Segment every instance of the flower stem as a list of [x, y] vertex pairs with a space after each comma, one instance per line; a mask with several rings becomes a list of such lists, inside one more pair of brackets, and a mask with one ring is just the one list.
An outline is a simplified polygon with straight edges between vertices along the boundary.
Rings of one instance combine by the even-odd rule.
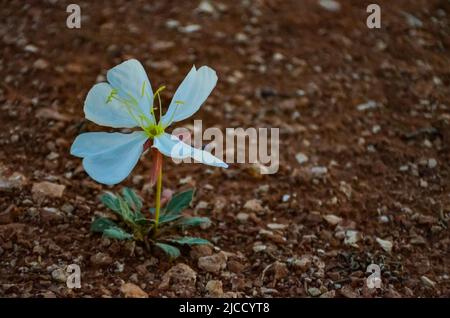
[[160, 213], [161, 194], [162, 186], [162, 157], [161, 153], [158, 152], [157, 156], [159, 156], [158, 160], [160, 160], [160, 164], [159, 165], [157, 175], [158, 173], [156, 187], [155, 208], [155, 220], [154, 235], [158, 234], [157, 233], [159, 221]]

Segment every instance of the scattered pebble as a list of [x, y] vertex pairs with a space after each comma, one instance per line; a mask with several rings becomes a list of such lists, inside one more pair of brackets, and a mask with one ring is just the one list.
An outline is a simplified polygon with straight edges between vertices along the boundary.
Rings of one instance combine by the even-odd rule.
[[391, 253], [393, 247], [393, 243], [390, 241], [381, 239], [377, 237], [376, 240], [377, 242], [386, 252]]
[[204, 0], [202, 0], [196, 10], [201, 13], [215, 14], [216, 12], [215, 8], [213, 6], [210, 1]]
[[376, 102], [371, 100], [365, 103], [357, 105], [357, 107], [356, 107], [358, 111], [364, 111], [373, 109], [377, 107], [377, 103]]
[[206, 210], [208, 207], [208, 202], [204, 201], [199, 201], [196, 206], [195, 205], [194, 211], [199, 212], [197, 211]]
[[37, 60], [33, 63], [33, 67], [39, 70], [44, 70], [48, 68], [49, 64], [50, 63], [43, 59], [39, 59]]
[[144, 291], [138, 286], [132, 283], [124, 283], [120, 288], [120, 290], [123, 294], [125, 298], [148, 298], [148, 294]]
[[242, 222], [246, 222], [248, 220], [249, 216], [249, 214], [247, 213], [241, 212], [237, 214], [236, 217], [237, 220]]
[[430, 158], [429, 160], [428, 158], [427, 166], [428, 164], [428, 168], [432, 169], [436, 167], [437, 166], [437, 162], [436, 159], [432, 158]]
[[100, 252], [97, 253], [91, 256], [90, 260], [93, 265], [100, 266], [107, 266], [113, 263], [113, 259], [108, 254]]
[[65, 270], [61, 268], [56, 268], [58, 269], [53, 270], [51, 274], [53, 280], [54, 280], [61, 283], [66, 283], [67, 279], [68, 276], [66, 271]]
[[33, 53], [37, 53], [39, 51], [38, 47], [34, 46], [36, 45], [29, 44], [25, 46], [24, 49], [27, 52]]
[[55, 152], [50, 152], [46, 157], [47, 160], [51, 161], [56, 159], [59, 158], [59, 154]]
[[191, 258], [195, 260], [199, 260], [197, 259], [204, 256], [208, 256], [212, 255], [213, 251], [212, 247], [208, 244], [204, 244], [200, 245], [196, 245], [191, 248], [190, 253]]
[[340, 290], [341, 295], [347, 298], [358, 298], [359, 296], [357, 292], [350, 286], [343, 286]]
[[345, 232], [345, 236], [344, 243], [345, 244], [357, 247], [358, 245], [356, 244], [362, 237], [361, 233], [357, 231], [353, 230], [348, 230]]
[[262, 244], [255, 244], [253, 247], [253, 251], [256, 253], [264, 251], [267, 249], [267, 246]]
[[289, 264], [304, 271], [308, 269], [312, 263], [312, 259], [311, 256], [307, 255], [305, 255], [299, 258], [289, 258], [288, 260], [288, 264]]
[[33, 197], [37, 199], [44, 197], [48, 197], [61, 198], [63, 194], [65, 189], [65, 185], [62, 185], [53, 183], [46, 181], [42, 181], [44, 182], [35, 183], [33, 184], [32, 189]]
[[331, 290], [329, 291], [328, 291], [324, 293], [319, 297], [321, 298], [335, 298], [336, 294], [336, 291], [335, 290]]
[[264, 210], [264, 209], [262, 206], [260, 201], [256, 199], [252, 199], [248, 201], [244, 204], [244, 209], [246, 209], [253, 212], [260, 212]]
[[426, 180], [420, 179], [419, 183], [420, 187], [425, 188], [429, 187], [428, 186], [428, 182]]
[[399, 167], [399, 171], [404, 172], [408, 171], [409, 170], [409, 166], [407, 165], [403, 165]]
[[184, 297], [188, 297], [193, 295], [196, 289], [197, 273], [191, 268], [187, 265], [183, 263], [179, 263], [168, 270], [163, 276], [161, 282], [159, 286], [160, 289], [169, 289], [175, 292], [179, 295]]
[[436, 284], [437, 283], [433, 281], [426, 276], [425, 275], [421, 276], [421, 278], [422, 283], [427, 287], [434, 288], [435, 288]]
[[352, 189], [351, 185], [345, 182], [346, 181], [341, 181], [339, 185], [339, 190], [348, 198], [346, 199], [350, 199], [352, 195], [353, 190]]
[[180, 25], [179, 21], [171, 19], [167, 20], [165, 24], [167, 28], [171, 29], [175, 29], [176, 28]]
[[59, 221], [63, 220], [64, 218], [64, 214], [59, 210], [53, 207], [43, 207], [41, 211], [40, 212], [41, 219], [46, 222]]
[[219, 297], [223, 296], [223, 286], [222, 281], [218, 280], [212, 280], [208, 281], [205, 287], [205, 288], [208, 292], [208, 295], [211, 297]]
[[200, 257], [198, 260], [198, 267], [203, 270], [209, 272], [213, 273], [217, 273], [221, 271], [219, 270], [225, 269], [227, 260], [227, 256], [224, 252], [220, 252], [213, 255]]
[[322, 294], [320, 290], [321, 289], [319, 289], [315, 287], [311, 287], [309, 288], [308, 289], [308, 294], [313, 297], [317, 297], [321, 295]]
[[337, 216], [333, 214], [328, 214], [323, 216], [324, 220], [329, 224], [334, 226], [342, 222], [343, 219], [342, 218]]
[[311, 172], [315, 177], [319, 177], [324, 175], [327, 174], [328, 170], [327, 167], [321, 166], [311, 167]]
[[372, 128], [372, 133], [375, 134], [379, 133], [381, 130], [381, 126], [377, 125], [374, 125]]
[[277, 261], [273, 263], [272, 268], [274, 275], [274, 281], [277, 281], [284, 278], [288, 276], [289, 272], [289, 271], [286, 264], [282, 262], [278, 261]]
[[288, 227], [287, 226], [286, 224], [270, 223], [266, 225], [268, 226], [267, 227], [272, 230], [282, 230]]
[[402, 12], [406, 19], [407, 24], [408, 22], [409, 27], [414, 28], [419, 28], [423, 27], [423, 22], [419, 19], [413, 15], [409, 13], [405, 12]]
[[319, 0], [319, 2], [318, 2], [321, 7], [327, 10], [332, 12], [336, 12], [340, 10], [340, 3], [334, 0]]
[[291, 196], [288, 194], [284, 194], [282, 197], [282, 202], [288, 202], [289, 201]]
[[180, 27], [179, 30], [180, 32], [185, 33], [187, 34], [196, 32], [200, 30], [201, 30], [201, 26], [197, 24], [190, 24], [192, 25], [183, 26], [185, 27]]
[[5, 192], [14, 190], [15, 189], [20, 189], [24, 186], [26, 185], [27, 181], [26, 177], [18, 172], [14, 172], [10, 174], [7, 174], [4, 170], [0, 164], [0, 192], [5, 191]]

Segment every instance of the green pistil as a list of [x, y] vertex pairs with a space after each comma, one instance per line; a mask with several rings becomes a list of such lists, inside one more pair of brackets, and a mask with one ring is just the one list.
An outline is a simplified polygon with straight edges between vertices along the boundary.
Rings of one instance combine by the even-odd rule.
[[164, 133], [164, 129], [162, 126], [158, 125], [152, 125], [142, 128], [149, 138], [154, 138]]

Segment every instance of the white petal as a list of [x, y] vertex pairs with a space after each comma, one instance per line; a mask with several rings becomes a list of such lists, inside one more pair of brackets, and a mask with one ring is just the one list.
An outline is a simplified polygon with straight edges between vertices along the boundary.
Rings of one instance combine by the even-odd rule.
[[[200, 69], [196, 70], [194, 66], [180, 85], [174, 95], [168, 110], [161, 120], [164, 127], [166, 127], [172, 123], [186, 119], [196, 112], [208, 97], [215, 86], [218, 78], [214, 70], [206, 66], [201, 67]], [[182, 104], [177, 104], [177, 102], [182, 102]]]
[[144, 68], [138, 60], [134, 59], [130, 59], [114, 67], [107, 72], [107, 79], [111, 86], [118, 90], [119, 96], [125, 99], [129, 99], [131, 98], [136, 101], [139, 108], [144, 115], [149, 117], [154, 122], [153, 116], [150, 116], [150, 111], [153, 104], [153, 93], [151, 85]]
[[129, 134], [114, 133], [94, 132], [81, 134], [75, 140], [71, 148], [71, 154], [79, 157], [83, 157], [83, 165], [88, 175], [98, 182], [110, 185], [119, 183], [128, 176], [137, 163], [142, 153], [144, 144], [148, 138], [144, 132], [140, 131]]
[[171, 157], [175, 159], [182, 159], [190, 157], [201, 163], [213, 166], [226, 168], [229, 166], [221, 160], [210, 153], [193, 147], [183, 142], [176, 137], [170, 134], [165, 133], [155, 137], [153, 147], [157, 148], [161, 153], [167, 156]]
[[96, 124], [116, 128], [130, 128], [138, 126], [138, 124], [127, 111], [125, 106], [113, 99], [107, 103], [108, 96], [110, 95], [113, 88], [107, 83], [100, 83], [93, 86], [87, 95], [84, 106], [85, 117]]

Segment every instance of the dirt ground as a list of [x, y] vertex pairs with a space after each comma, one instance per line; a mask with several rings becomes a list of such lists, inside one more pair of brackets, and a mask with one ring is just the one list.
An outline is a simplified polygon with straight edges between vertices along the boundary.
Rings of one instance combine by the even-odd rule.
[[[46, 1], [2, 1], [0, 16], [0, 297], [121, 297], [136, 293], [144, 296], [306, 297], [449, 297], [450, 207], [450, 2], [445, 0], [380, 1], [382, 29], [368, 29], [366, 23], [368, 1], [339, 0], [339, 9], [321, 7], [318, 0], [213, 1], [211, 7], [196, 1], [75, 1], [81, 6], [81, 29], [66, 28], [66, 7], [69, 2], [50, 0]], [[166, 159], [164, 187], [176, 191], [194, 186], [198, 189], [190, 213], [212, 218], [209, 227], [188, 232], [214, 242], [214, 248], [184, 249], [181, 257], [172, 262], [158, 251], [148, 252], [138, 244], [119, 242], [90, 233], [89, 226], [95, 215], [108, 213], [98, 198], [103, 191], [132, 187], [152, 206], [154, 192], [146, 185], [151, 165], [150, 156], [143, 156], [129, 178], [118, 186], [108, 187], [96, 183], [83, 171], [80, 159], [69, 155], [70, 144], [80, 132], [106, 130], [83, 119], [83, 102], [88, 91], [96, 81], [104, 81], [106, 70], [131, 57], [143, 62], [153, 86], [168, 85], [163, 95], [165, 104], [192, 65], [207, 65], [218, 71], [218, 84], [202, 109], [193, 118], [203, 120], [203, 127], [280, 127], [280, 170], [274, 175], [262, 175], [251, 165], [233, 164], [227, 171], [195, 164], [176, 165]], [[68, 289], [65, 283], [65, 266], [77, 263], [81, 269], [81, 289]], [[371, 264], [381, 266], [381, 289], [368, 289], [366, 268]], [[44, 181], [54, 184], [43, 193], [37, 191]], [[182, 124], [193, 125], [192, 118]]]

